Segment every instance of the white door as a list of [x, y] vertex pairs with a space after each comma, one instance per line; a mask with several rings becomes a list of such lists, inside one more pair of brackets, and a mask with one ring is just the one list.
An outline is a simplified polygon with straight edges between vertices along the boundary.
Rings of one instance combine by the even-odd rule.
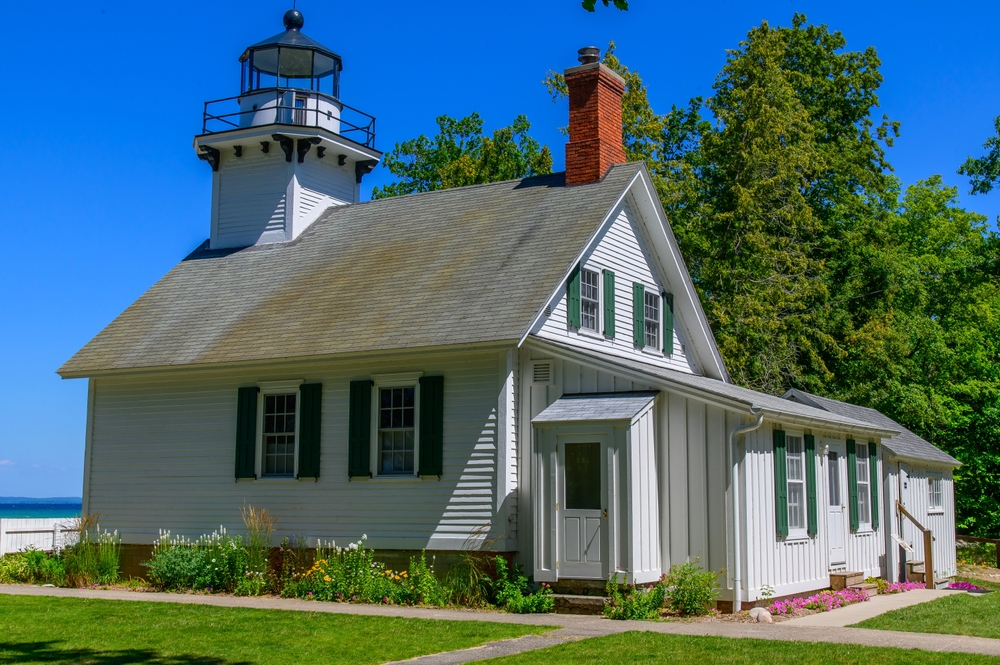
[[830, 444], [827, 461], [829, 558], [831, 568], [846, 564], [846, 549], [845, 544], [847, 527], [845, 517], [846, 495], [844, 484], [846, 476], [846, 461], [842, 446]]
[[[913, 508], [911, 498], [911, 484], [910, 469], [908, 465], [900, 462], [898, 479], [899, 485], [899, 500], [903, 507], [912, 514]], [[901, 531], [900, 536], [911, 548], [915, 546], [915, 540], [916, 532], [914, 527], [910, 521], [900, 516], [901, 526]], [[910, 555], [911, 560], [914, 555]]]
[[557, 510], [561, 536], [559, 546], [559, 577], [597, 579], [603, 579], [604, 522], [605, 514], [602, 463], [602, 444], [596, 441], [588, 442], [562, 442], [558, 443], [559, 463], [562, 479]]

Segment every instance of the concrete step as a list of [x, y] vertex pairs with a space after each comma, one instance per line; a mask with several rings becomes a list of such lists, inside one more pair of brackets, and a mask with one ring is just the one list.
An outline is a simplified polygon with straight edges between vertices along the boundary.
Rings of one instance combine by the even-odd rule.
[[842, 590], [848, 587], [864, 583], [864, 576], [863, 572], [853, 571], [846, 571], [844, 572], [830, 573], [830, 585], [833, 590], [837, 591]]
[[555, 602], [554, 612], [560, 614], [593, 615], [602, 615], [604, 606], [605, 598], [597, 596], [572, 594], [553, 594], [553, 598]]
[[863, 583], [861, 584], [855, 584], [850, 586], [849, 588], [859, 590], [864, 592], [869, 597], [873, 597], [877, 595], [878, 591], [878, 584]]

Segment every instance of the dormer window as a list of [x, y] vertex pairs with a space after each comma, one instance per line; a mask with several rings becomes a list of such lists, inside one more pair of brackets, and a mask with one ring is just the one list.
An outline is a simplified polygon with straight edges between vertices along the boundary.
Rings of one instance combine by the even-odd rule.
[[660, 329], [660, 297], [647, 291], [644, 295], [644, 339], [646, 347], [655, 349], [659, 349]]
[[600, 309], [599, 276], [597, 272], [584, 269], [581, 272], [581, 328], [595, 333], [599, 332], [599, 313]]

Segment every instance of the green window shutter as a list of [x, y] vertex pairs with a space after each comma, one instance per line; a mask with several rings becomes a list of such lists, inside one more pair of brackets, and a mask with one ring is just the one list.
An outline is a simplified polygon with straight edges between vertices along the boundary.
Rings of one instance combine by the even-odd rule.
[[775, 506], [776, 530], [778, 537], [785, 537], [789, 535], [787, 496], [787, 470], [786, 439], [784, 430], [773, 430], [773, 446], [775, 489]]
[[350, 477], [371, 477], [370, 455], [371, 451], [371, 404], [372, 382], [368, 380], [359, 380], [350, 382], [349, 430], [348, 472]]
[[320, 458], [322, 407], [322, 383], [317, 383], [300, 385], [300, 412], [298, 462], [298, 478], [319, 478], [320, 472]]
[[615, 338], [615, 273], [609, 270], [603, 270], [604, 302], [603, 312], [604, 318], [604, 336], [611, 338]]
[[442, 476], [443, 469], [443, 376], [426, 376], [420, 378], [419, 409], [419, 467], [418, 471], [420, 476]]
[[579, 328], [581, 324], [581, 283], [580, 266], [578, 263], [570, 273], [567, 283], [567, 308], [568, 326], [575, 328]]
[[804, 437], [806, 493], [807, 497], [807, 528], [809, 536], [815, 536], [818, 532], [817, 488], [816, 477], [816, 461], [815, 436], [807, 433]]
[[237, 479], [244, 478], [256, 478], [255, 470], [256, 430], [258, 391], [258, 387], [242, 387], [238, 389], [237, 410], [237, 422], [235, 476]]
[[873, 442], [868, 445], [869, 453], [870, 487], [871, 501], [871, 525], [873, 530], [878, 530], [879, 526], [879, 491], [878, 454], [876, 444]]
[[674, 351], [674, 337], [673, 333], [674, 327], [674, 308], [673, 295], [666, 292], [662, 292], [663, 308], [663, 352], [670, 356]]
[[633, 329], [634, 345], [638, 348], [643, 348], [645, 344], [644, 325], [644, 285], [639, 283], [633, 283]]
[[858, 496], [856, 441], [850, 438], [847, 443], [849, 498], [849, 508], [850, 530], [857, 531], [860, 527]]

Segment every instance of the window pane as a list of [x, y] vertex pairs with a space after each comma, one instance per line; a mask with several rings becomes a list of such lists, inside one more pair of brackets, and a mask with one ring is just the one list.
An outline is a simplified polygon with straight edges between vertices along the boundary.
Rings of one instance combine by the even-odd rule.
[[804, 518], [804, 488], [803, 483], [797, 482], [790, 482], [788, 486], [788, 506], [789, 528], [796, 529], [800, 529], [805, 527]]
[[403, 407], [414, 408], [414, 396], [415, 392], [413, 388], [403, 388]]
[[565, 443], [565, 509], [570, 510], [578, 509], [591, 510], [598, 510], [602, 508], [601, 499], [600, 443]]
[[860, 522], [865, 523], [870, 523], [870, 506], [869, 487], [868, 483], [858, 483], [858, 496], [859, 518]]
[[840, 489], [839, 456], [835, 451], [828, 454], [828, 474], [829, 496], [829, 503], [832, 507], [841, 505]]
[[415, 406], [415, 389], [410, 387], [380, 389], [379, 446], [379, 474], [412, 473], [414, 470], [414, 460], [415, 438], [414, 434]]
[[646, 292], [645, 295], [645, 319], [644, 323], [645, 341], [647, 347], [659, 348], [659, 296]]
[[599, 304], [598, 273], [587, 270], [581, 270], [581, 327], [595, 332], [598, 330], [599, 312]]

